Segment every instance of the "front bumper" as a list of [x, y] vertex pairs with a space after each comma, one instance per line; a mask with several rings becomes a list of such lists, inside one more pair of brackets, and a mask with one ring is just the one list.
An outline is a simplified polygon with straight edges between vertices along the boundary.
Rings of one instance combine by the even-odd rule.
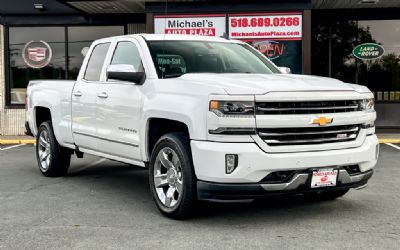
[[[226, 143], [192, 140], [191, 145], [192, 155], [195, 173], [198, 179], [203, 181], [219, 183], [258, 183], [271, 172], [289, 170], [304, 170], [312, 168], [327, 168], [351, 165], [358, 165], [361, 172], [365, 172], [371, 169], [376, 165], [379, 148], [379, 144], [376, 135], [365, 136], [364, 141], [360, 147], [349, 148], [330, 150], [302, 152], [282, 153], [268, 153], [259, 148], [256, 143]], [[225, 173], [225, 154], [238, 154], [238, 165], [234, 172], [230, 174]]]
[[[372, 175], [373, 169], [377, 162], [379, 150], [379, 144], [376, 135], [366, 136], [361, 146], [352, 148], [303, 152], [281, 153], [266, 153], [255, 143], [224, 143], [192, 140], [191, 145], [194, 168], [198, 182], [198, 193], [199, 199], [215, 199], [220, 196], [224, 199], [237, 199], [241, 197], [260, 196], [271, 194], [288, 193], [298, 193], [317, 190], [315, 189], [309, 190], [310, 169], [321, 168], [339, 168], [338, 185], [334, 189], [350, 188], [364, 186]], [[288, 182], [276, 184], [269, 184], [263, 183], [268, 174], [279, 171], [295, 171], [295, 175]], [[225, 174], [225, 154], [238, 154], [238, 166], [232, 174]], [[344, 168], [350, 165], [356, 165], [359, 169], [358, 173], [349, 174]], [[333, 188], [327, 188], [323, 190], [330, 190]]]
[[339, 170], [337, 186], [333, 187], [317, 188], [310, 188], [311, 174], [307, 173], [298, 173], [288, 182], [276, 184], [266, 184], [262, 183], [252, 184], [237, 184], [215, 183], [200, 181], [197, 182], [197, 195], [199, 200], [222, 202], [241, 201], [250, 201], [257, 198], [268, 196], [290, 194], [296, 194], [312, 192], [320, 192], [346, 189], [351, 188], [361, 188], [366, 186], [368, 181], [373, 174], [373, 169], [366, 172], [355, 175], [349, 175], [345, 169]]

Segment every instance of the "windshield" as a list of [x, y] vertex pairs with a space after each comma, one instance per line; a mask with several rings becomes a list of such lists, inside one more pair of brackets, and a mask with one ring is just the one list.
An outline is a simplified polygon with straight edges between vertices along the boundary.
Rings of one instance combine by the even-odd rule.
[[266, 59], [260, 55], [246, 44], [225, 43], [219, 42], [193, 41], [147, 41], [157, 72], [159, 78], [178, 77], [187, 73], [245, 73], [266, 74], [279, 73], [279, 71]]

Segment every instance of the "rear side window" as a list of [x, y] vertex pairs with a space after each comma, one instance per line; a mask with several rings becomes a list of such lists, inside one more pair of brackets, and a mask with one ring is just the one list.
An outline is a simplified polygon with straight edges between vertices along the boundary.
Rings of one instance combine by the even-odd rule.
[[136, 46], [136, 45], [131, 42], [119, 42], [115, 50], [111, 63], [112, 65], [117, 64], [126, 64], [133, 65], [137, 72], [143, 72], [143, 68], [142, 63], [139, 52]]
[[90, 81], [99, 81], [100, 79], [101, 72], [108, 50], [110, 43], [102, 43], [104, 44], [99, 44], [95, 46], [90, 56], [86, 69], [84, 76], [84, 79]]

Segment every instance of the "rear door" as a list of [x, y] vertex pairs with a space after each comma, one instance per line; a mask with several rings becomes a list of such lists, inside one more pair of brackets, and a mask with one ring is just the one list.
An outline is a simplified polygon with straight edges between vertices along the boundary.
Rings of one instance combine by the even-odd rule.
[[97, 150], [97, 113], [96, 103], [98, 99], [97, 95], [105, 60], [111, 43], [109, 42], [95, 44], [93, 48], [87, 63], [82, 66], [83, 68], [86, 64], [86, 69], [82, 72], [80, 74], [72, 92], [72, 128], [75, 144], [80, 147], [91, 150]]
[[[139, 140], [140, 119], [142, 110], [142, 96], [141, 91], [143, 86], [130, 82], [111, 80], [107, 80], [99, 86], [97, 103], [98, 109], [98, 128], [97, 133], [99, 140], [99, 150], [115, 156], [126, 158], [132, 160], [141, 161], [140, 155]], [[132, 65], [139, 71], [144, 71], [138, 43], [132, 39], [127, 40], [119, 40], [114, 44], [115, 49], [112, 55], [109, 59], [110, 65], [119, 64], [127, 64]]]

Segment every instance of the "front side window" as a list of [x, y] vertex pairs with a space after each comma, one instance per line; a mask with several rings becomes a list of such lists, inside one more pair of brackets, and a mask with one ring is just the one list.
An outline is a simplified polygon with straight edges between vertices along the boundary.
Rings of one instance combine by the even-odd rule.
[[139, 72], [143, 72], [143, 70], [142, 61], [138, 50], [136, 46], [131, 42], [119, 42], [115, 50], [111, 63], [112, 65], [117, 64], [128, 64], [134, 66], [135, 70]]
[[68, 79], [75, 80], [78, 75], [81, 66], [84, 58], [83, 52], [89, 47], [93, 41], [101, 38], [115, 36], [124, 34], [124, 26], [74, 26], [72, 27], [68, 27]]
[[104, 65], [105, 58], [107, 54], [110, 43], [102, 43], [104, 44], [99, 44], [95, 46], [90, 56], [86, 69], [84, 77], [85, 80], [92, 81], [99, 81], [103, 65]]
[[247, 45], [243, 44], [238, 44], [218, 42], [192, 41], [149, 41], [148, 43], [154, 64], [158, 74], [159, 78], [177, 77], [187, 73], [238, 73], [271, 74], [280, 72], [270, 62], [261, 56]]

